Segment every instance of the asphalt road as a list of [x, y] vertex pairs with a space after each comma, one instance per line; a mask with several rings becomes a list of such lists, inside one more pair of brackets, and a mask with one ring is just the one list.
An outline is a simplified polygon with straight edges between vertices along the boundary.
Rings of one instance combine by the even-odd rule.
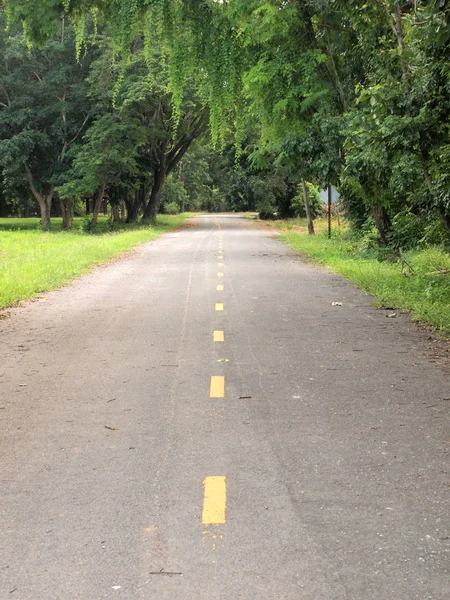
[[371, 299], [325, 269], [305, 263], [264, 228], [234, 215], [197, 217], [192, 226], [139, 247], [131, 256], [99, 268], [67, 287], [11, 311], [10, 318], [0, 321], [1, 498], [0, 503], [0, 600], [64, 600], [139, 599], [162, 600], [428, 600], [447, 600], [450, 596], [449, 378], [433, 353], [434, 342], [403, 315], [391, 319], [372, 307]]

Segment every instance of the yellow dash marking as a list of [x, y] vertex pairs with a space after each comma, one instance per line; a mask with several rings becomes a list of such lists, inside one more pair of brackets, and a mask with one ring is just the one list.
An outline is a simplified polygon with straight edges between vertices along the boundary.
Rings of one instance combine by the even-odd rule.
[[219, 254], [218, 257], [219, 260], [224, 258], [223, 254]]
[[213, 333], [213, 338], [214, 342], [224, 342], [224, 331], [219, 330], [215, 330]]
[[218, 476], [211, 477], [207, 477], [203, 482], [204, 488], [204, 496], [202, 516], [202, 523], [205, 525], [217, 525], [226, 523], [226, 477]]
[[224, 291], [224, 285], [217, 285], [216, 288], [217, 291]]
[[225, 376], [211, 376], [210, 391], [210, 398], [224, 398], [225, 394]]
[[224, 309], [224, 304], [222, 303], [216, 303], [215, 306], [215, 310], [218, 311], [223, 311]]
[[217, 267], [218, 266], [219, 267], [223, 267], [224, 265], [224, 263], [218, 263]]
[[223, 272], [218, 272], [217, 275], [219, 277], [223, 277], [224, 276]]

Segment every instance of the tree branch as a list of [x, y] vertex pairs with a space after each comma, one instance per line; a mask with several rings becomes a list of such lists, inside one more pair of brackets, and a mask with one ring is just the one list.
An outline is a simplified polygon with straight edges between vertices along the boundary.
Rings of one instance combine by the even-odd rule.
[[67, 142], [67, 147], [69, 147], [72, 143], [76, 141], [76, 140], [82, 132], [84, 127], [88, 120], [90, 115], [88, 114], [83, 121], [83, 122], [75, 135], [71, 140]]
[[3, 106], [11, 106], [11, 100], [7, 90], [4, 86], [4, 85], [0, 83], [0, 87], [3, 91], [5, 95], [7, 103], [8, 104]]
[[42, 201], [43, 196], [38, 192], [34, 184], [34, 180], [32, 172], [28, 164], [25, 161], [25, 167], [30, 188], [34, 196], [39, 202]]

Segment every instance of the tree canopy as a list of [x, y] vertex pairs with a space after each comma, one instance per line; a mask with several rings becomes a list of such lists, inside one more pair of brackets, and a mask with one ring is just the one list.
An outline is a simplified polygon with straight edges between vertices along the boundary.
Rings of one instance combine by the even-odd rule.
[[[72, 180], [59, 186], [63, 196], [77, 180], [90, 188], [103, 185], [88, 157], [95, 152], [100, 168], [108, 170], [108, 160], [100, 158], [114, 139], [120, 148], [120, 127], [130, 128], [130, 139], [123, 140], [122, 165], [111, 163], [111, 170], [124, 176], [104, 184], [123, 192], [128, 198], [141, 191], [140, 209], [148, 219], [154, 215], [163, 180], [173, 171], [172, 180], [180, 177], [178, 164], [208, 120], [211, 147], [225, 154], [234, 144], [233, 160], [221, 162], [232, 174], [234, 189], [224, 184], [222, 196], [235, 199], [250, 194], [241, 205], [270, 206], [269, 212], [293, 213], [300, 184], [307, 200], [307, 183], [321, 188], [332, 183], [341, 192], [348, 216], [357, 227], [375, 225], [381, 243], [404, 246], [408, 239], [445, 239], [444, 226], [450, 231], [449, 48], [450, 3], [445, 0], [255, 0], [41, 0], [37, 6], [27, 0], [4, 0], [4, 9], [11, 27], [21, 24], [27, 41], [42, 51], [55, 40], [63, 22], [72, 23], [76, 59], [81, 63], [91, 51], [92, 37], [104, 36], [108, 41], [100, 53], [109, 66], [110, 80], [95, 79], [95, 65], [90, 71], [88, 98], [94, 101], [94, 113], [87, 133], [70, 155]], [[117, 136], [101, 138], [109, 128], [118, 126]], [[246, 168], [236, 170], [241, 154], [245, 157]], [[95, 92], [103, 86], [107, 99]], [[142, 128], [152, 132], [146, 142]], [[278, 193], [270, 186], [278, 180]]]

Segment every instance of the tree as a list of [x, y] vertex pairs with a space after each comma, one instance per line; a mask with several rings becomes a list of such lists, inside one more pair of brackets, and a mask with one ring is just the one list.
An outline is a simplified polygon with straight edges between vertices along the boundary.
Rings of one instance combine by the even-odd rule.
[[140, 145], [144, 144], [145, 138], [145, 132], [137, 120], [130, 118], [125, 118], [118, 113], [107, 113], [97, 118], [89, 128], [84, 138], [83, 143], [73, 149], [73, 165], [68, 175], [69, 180], [58, 188], [61, 197], [66, 198], [76, 197], [86, 194], [94, 194], [94, 209], [92, 219], [92, 227], [96, 225], [99, 212], [106, 188], [124, 187], [125, 178], [129, 179], [129, 187], [133, 189], [133, 183], [138, 175], [137, 152]]
[[151, 54], [145, 52], [145, 48], [138, 46], [124, 74], [119, 94], [122, 109], [138, 120], [147, 133], [145, 142], [139, 150], [139, 161], [149, 176], [144, 185], [149, 194], [143, 193], [143, 222], [154, 222], [158, 210], [161, 190], [167, 177], [174, 171], [194, 141], [205, 132], [207, 125], [207, 112], [203, 107], [192, 87], [188, 98], [177, 107], [174, 103], [173, 95], [170, 91], [167, 57], [163, 47], [156, 47]]
[[[384, 0], [376, 3], [363, 0], [237, 0], [192, 2], [188, 0], [104, 0], [60, 2], [44, 0], [35, 12], [26, 0], [8, 0], [7, 9], [11, 20], [23, 20], [30, 40], [44, 40], [64, 9], [76, 20], [79, 44], [83, 37], [83, 23], [94, 8], [99, 22], [109, 20], [113, 38], [123, 57], [132, 57], [137, 39], [142, 39], [144, 56], [150, 55], [155, 36], [167, 59], [168, 104], [163, 106], [165, 115], [170, 114], [174, 131], [183, 124], [183, 104], [190, 99], [194, 82], [201, 105], [207, 106], [213, 144], [223, 149], [233, 128], [236, 146], [241, 152], [246, 135], [258, 122], [259, 130], [253, 160], [272, 159], [274, 167], [287, 169], [292, 177], [321, 186], [333, 183], [357, 212], [376, 225], [382, 244], [393, 243], [397, 217], [411, 214], [424, 221], [440, 217], [450, 229], [450, 205], [447, 176], [450, 144], [448, 127], [449, 107], [447, 88], [450, 44], [448, 3], [440, 0]], [[151, 172], [154, 184], [165, 170], [165, 157], [162, 170]], [[170, 140], [167, 148], [176, 149], [176, 140]]]
[[179, 115], [175, 117], [171, 94], [168, 90], [167, 63], [164, 50], [156, 45], [151, 55], [145, 53], [142, 39], [137, 39], [131, 55], [119, 61], [114, 59], [114, 50], [106, 31], [99, 43], [100, 55], [93, 64], [88, 81], [90, 94], [95, 103], [98, 114], [84, 137], [83, 143], [74, 148], [72, 155], [74, 166], [69, 175], [68, 181], [57, 189], [64, 197], [89, 193], [96, 197], [93, 219], [94, 225], [104, 190], [109, 190], [111, 198], [122, 194], [127, 206], [127, 221], [135, 221], [142, 210], [144, 222], [150, 222], [155, 219], [159, 204], [159, 195], [166, 178], [177, 166], [194, 140], [202, 134], [206, 126], [206, 113], [192, 92], [190, 99], [181, 103]]
[[0, 37], [1, 51], [4, 59], [0, 68], [0, 160], [5, 176], [18, 181], [26, 180], [33, 195], [39, 204], [41, 215], [41, 224], [44, 229], [49, 225], [51, 206], [58, 179], [67, 167], [68, 150], [80, 137], [88, 122], [91, 108], [87, 100], [85, 78], [89, 64], [89, 56], [83, 56], [78, 63], [75, 59], [75, 43], [72, 29], [62, 22], [59, 37], [46, 42], [42, 49], [28, 49], [22, 34], [15, 32], [8, 35], [4, 31]]

